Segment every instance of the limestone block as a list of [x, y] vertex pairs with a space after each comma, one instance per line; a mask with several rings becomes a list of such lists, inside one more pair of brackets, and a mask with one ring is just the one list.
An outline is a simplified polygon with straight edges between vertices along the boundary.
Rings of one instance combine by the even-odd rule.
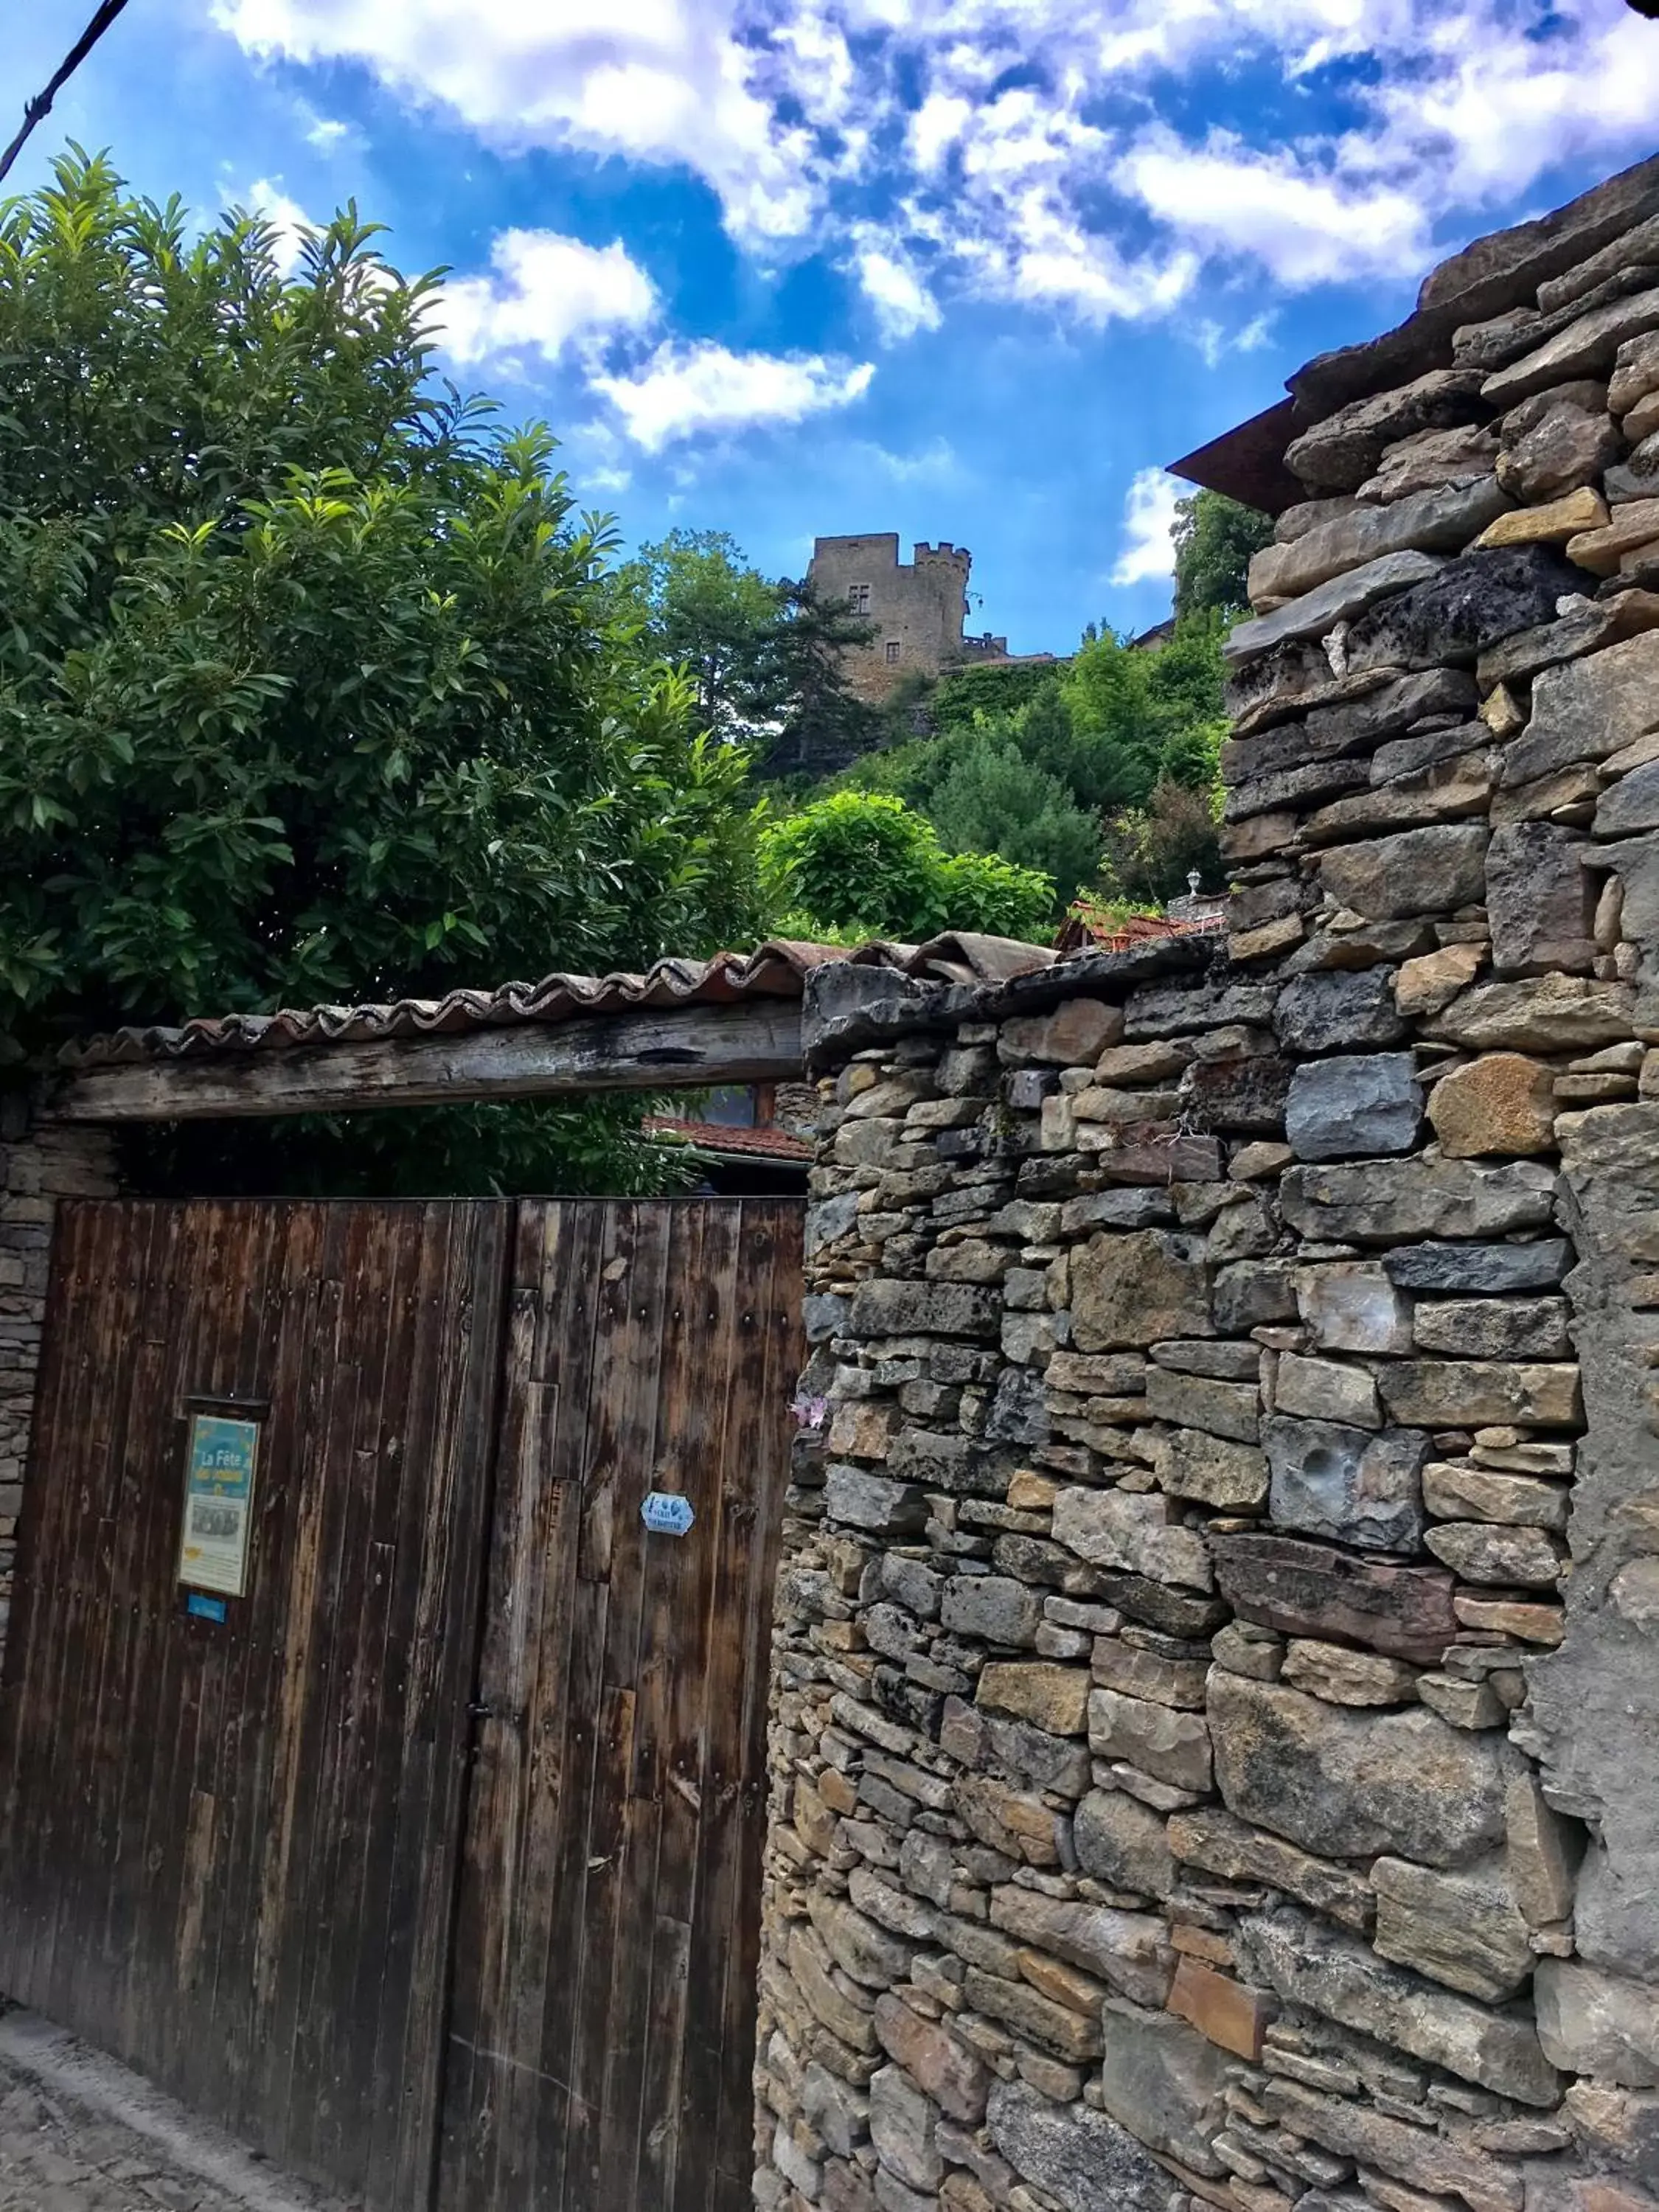
[[1525, 546], [1472, 552], [1445, 563], [1437, 576], [1386, 599], [1352, 623], [1348, 643], [1348, 667], [1356, 673], [1374, 668], [1418, 669], [1437, 665], [1470, 665], [1504, 638], [1551, 619], [1559, 599], [1582, 587], [1583, 575], [1551, 547]]
[[1206, 1808], [1175, 1814], [1169, 1822], [1168, 1840], [1176, 1859], [1232, 1881], [1263, 1884], [1280, 1891], [1363, 1935], [1369, 1931], [1375, 1915], [1375, 1895], [1364, 1878], [1305, 1852], [1277, 1836], [1251, 1826], [1218, 1808]]
[[1160, 1488], [1171, 1496], [1194, 1499], [1223, 1509], [1249, 1509], [1259, 1505], [1267, 1496], [1269, 1476], [1266, 1455], [1254, 1445], [1224, 1440], [1196, 1430], [1178, 1430], [1158, 1436], [1154, 1447], [1154, 1468]]
[[1592, 884], [1581, 862], [1588, 849], [1583, 841], [1554, 823], [1529, 821], [1500, 824], [1492, 834], [1486, 861], [1486, 893], [1494, 969], [1499, 975], [1542, 974], [1559, 969], [1589, 970], [1594, 956]]
[[1449, 914], [1482, 897], [1486, 882], [1486, 830], [1477, 823], [1433, 823], [1424, 830], [1402, 830], [1393, 836], [1370, 837], [1361, 845], [1334, 845], [1318, 857], [1318, 879], [1331, 896], [1369, 922], [1389, 922], [1418, 914]]
[[1629, 1975], [1649, 1984], [1659, 1983], [1659, 1900], [1642, 1870], [1624, 1853], [1617, 1862], [1604, 1844], [1592, 1841], [1579, 1869], [1573, 1911], [1577, 1953], [1587, 1963]]
[[887, 2065], [873, 2074], [869, 2085], [869, 2124], [871, 2138], [883, 2165], [908, 2186], [922, 2191], [935, 2189], [943, 2176], [944, 2164], [935, 2141], [936, 2108], [897, 2065]]
[[1202, 1711], [1209, 1659], [1176, 1657], [1114, 1636], [1102, 1636], [1094, 1639], [1091, 1673], [1097, 1686], [1174, 1707]]
[[976, 2125], [982, 2118], [992, 2077], [983, 2061], [940, 2023], [922, 2017], [895, 1994], [879, 1996], [874, 2010], [874, 2031], [882, 2048], [948, 2116], [969, 2126]]
[[1042, 1615], [1041, 1595], [1024, 1583], [1008, 1576], [954, 1576], [945, 1583], [939, 1617], [946, 1630], [1004, 1645], [1028, 1646], [1034, 1642]]
[[1093, 1062], [1105, 1048], [1118, 1042], [1124, 1032], [1122, 1008], [1095, 999], [1075, 998], [1063, 1002], [1049, 1013], [1017, 1018], [1003, 1023], [998, 1035], [998, 1056], [1008, 1064], [1036, 1061], [1064, 1066], [1077, 1066]]
[[1379, 1708], [1413, 1702], [1418, 1678], [1416, 1669], [1396, 1659], [1320, 1640], [1292, 1638], [1286, 1645], [1281, 1678], [1289, 1686], [1328, 1702], [1351, 1707]]
[[927, 1511], [924, 1493], [917, 1485], [897, 1481], [857, 1465], [834, 1465], [827, 1470], [823, 1488], [825, 1510], [830, 1520], [878, 1534], [895, 1534], [919, 1533], [927, 1523]]
[[1538, 1528], [1495, 1526], [1481, 1523], [1448, 1522], [1431, 1527], [1425, 1540], [1429, 1549], [1466, 1580], [1477, 1583], [1553, 1589], [1563, 1566], [1565, 1553], [1547, 1533]]
[[1576, 534], [1603, 526], [1607, 520], [1607, 507], [1601, 493], [1586, 480], [1578, 489], [1565, 492], [1540, 504], [1526, 506], [1504, 513], [1489, 523], [1474, 542], [1479, 548], [1533, 543], [1564, 544]]
[[1612, 413], [1623, 416], [1643, 398], [1659, 387], [1659, 332], [1650, 331], [1625, 340], [1618, 348], [1607, 387], [1606, 404]]
[[976, 1703], [987, 1711], [1008, 1714], [1056, 1736], [1082, 1735], [1089, 1726], [1090, 1676], [1086, 1669], [1047, 1662], [994, 1662], [982, 1668], [976, 1692]]
[[1146, 1401], [1148, 1416], [1214, 1437], [1254, 1444], [1259, 1434], [1261, 1395], [1255, 1382], [1242, 1382], [1154, 1367], [1146, 1376]]
[[1534, 1985], [1539, 2039], [1550, 2061], [1565, 2070], [1595, 2075], [1600, 2081], [1631, 2089], [1659, 2087], [1659, 1990], [1574, 1960], [1547, 1957], [1539, 1960]]
[[994, 2147], [1024, 2179], [1045, 2191], [1064, 2212], [1099, 2212], [1106, 2205], [1115, 2212], [1168, 2212], [1171, 2191], [1170, 2177], [1127, 2130], [1106, 2114], [1079, 2104], [1059, 2106], [1021, 2081], [999, 2081], [991, 2092], [987, 2121]]
[[1448, 1073], [1432, 1086], [1427, 1112], [1446, 1156], [1455, 1158], [1533, 1154], [1551, 1150], [1554, 1144], [1554, 1075], [1550, 1066], [1517, 1052], [1489, 1053]]
[[1154, 1898], [1166, 1897], [1175, 1883], [1175, 1868], [1168, 1841], [1166, 1817], [1139, 1800], [1118, 1790], [1095, 1790], [1083, 1799], [1074, 1815], [1073, 1835], [1079, 1863], [1084, 1872], [1111, 1888]]
[[997, 1335], [1000, 1319], [1000, 1302], [994, 1291], [974, 1285], [916, 1282], [873, 1277], [858, 1285], [852, 1302], [851, 1334], [873, 1339], [914, 1334], [933, 1334], [992, 1339]]
[[[1412, 1549], [1421, 1532], [1420, 1472], [1428, 1455], [1428, 1438], [1413, 1431], [1391, 1427], [1374, 1434], [1369, 1429], [1323, 1419], [1297, 1419], [1277, 1413], [1263, 1425], [1263, 1443], [1270, 1468], [1272, 1518], [1279, 1525], [1367, 1548], [1390, 1550]], [[1303, 1362], [1302, 1367], [1323, 1368], [1333, 1363]]]
[[[1545, 392], [1536, 398], [1547, 404], [1524, 422], [1519, 409], [1506, 420], [1504, 447], [1495, 465], [1498, 483], [1516, 496], [1528, 501], [1567, 502], [1577, 488], [1592, 489], [1604, 470], [1619, 459], [1624, 442], [1604, 407], [1586, 407]], [[1486, 544], [1525, 542], [1512, 536], [1493, 538], [1488, 533]], [[1520, 514], [1550, 512], [1547, 507], [1521, 508]], [[1559, 542], [1555, 530], [1544, 533], [1549, 542]]]
[[1659, 828], [1659, 763], [1650, 761], [1636, 767], [1601, 795], [1592, 825], [1598, 836], [1627, 836]]
[[1353, 1712], [1279, 1685], [1263, 1684], [1218, 1669], [1212, 1676], [1208, 1703], [1218, 1785], [1229, 1811], [1312, 1852], [1340, 1859], [1389, 1852], [1439, 1868], [1463, 1865], [1503, 1843], [1504, 1786], [1515, 1757], [1488, 1737], [1459, 1732], [1423, 1708], [1378, 1712]]
[[1054, 1501], [1053, 1540], [1090, 1563], [1202, 1591], [1212, 1588], [1212, 1575], [1202, 1536], [1175, 1522], [1170, 1500], [1161, 1494], [1076, 1488], [1063, 1490]]
[[1413, 549], [1434, 552], [1460, 552], [1509, 507], [1510, 501], [1490, 472], [1484, 472], [1471, 483], [1440, 485], [1402, 496], [1385, 505], [1357, 506], [1315, 526], [1290, 543], [1272, 545], [1255, 554], [1249, 565], [1249, 590], [1252, 602], [1264, 597], [1292, 598], [1384, 556]]
[[[969, 1966], [962, 1987], [969, 2005], [1011, 2027], [1019, 2036], [1073, 2066], [1099, 2057], [1103, 2041], [1097, 2019], [1043, 1994], [1030, 1979], [1007, 1979]], [[1023, 1969], [1024, 1956], [1016, 1952], [1017, 1965]]]
[[1297, 975], [1282, 988], [1273, 1012], [1273, 1027], [1282, 1046], [1291, 1054], [1313, 1054], [1359, 1046], [1394, 1044], [1406, 1034], [1407, 1025], [1395, 1005], [1392, 991], [1393, 970], [1383, 966], [1354, 970], [1325, 971]]
[[991, 1925], [1020, 1942], [1046, 1952], [1095, 1976], [1132, 2001], [1157, 2008], [1164, 2002], [1174, 1966], [1166, 1924], [1158, 1914], [1133, 1912], [1085, 1901], [1054, 1898], [1012, 1884], [1001, 1885], [991, 1893]]
[[1558, 1298], [1425, 1301], [1417, 1307], [1414, 1327], [1418, 1348], [1423, 1352], [1493, 1360], [1567, 1360], [1572, 1357], [1566, 1301]]
[[1207, 1273], [1201, 1240], [1151, 1228], [1122, 1235], [1098, 1234], [1072, 1255], [1073, 1338], [1079, 1350], [1087, 1352], [1148, 1345], [1170, 1337], [1208, 1335], [1212, 1333], [1208, 1305]]
[[1447, 1874], [1384, 1856], [1375, 1862], [1370, 1873], [1378, 1903], [1373, 1945], [1378, 1954], [1486, 2002], [1501, 2003], [1519, 1993], [1532, 1976], [1534, 1962], [1527, 1925], [1507, 1887], [1501, 1865]]
[[1566, 1363], [1535, 1364], [1474, 1360], [1416, 1360], [1392, 1363], [1379, 1373], [1379, 1387], [1391, 1418], [1434, 1429], [1492, 1425], [1572, 1425], [1580, 1417], [1579, 1372], [1576, 1365]]
[[[1353, 2100], [1317, 2094], [1291, 2082], [1273, 2083], [1266, 2094], [1270, 2108], [1295, 2134], [1344, 2158], [1358, 2160], [1388, 2196], [1366, 2194], [1364, 2204], [1389, 2202], [1410, 2212], [1445, 2211], [1457, 2197], [1472, 2212], [1520, 2212], [1523, 2189], [1520, 2176], [1506, 2163], [1457, 2143], [1413, 2121], [1399, 2119]], [[1301, 2212], [1310, 2212], [1317, 2199], [1303, 2198]], [[1390, 2188], [1389, 2175], [1411, 2191]]]
[[1247, 660], [1284, 643], [1320, 637], [1342, 622], [1350, 620], [1380, 599], [1431, 579], [1443, 564], [1439, 557], [1416, 551], [1400, 551], [1383, 556], [1295, 598], [1275, 612], [1237, 625], [1222, 643], [1223, 659], [1231, 665]]
[[[1546, 1169], [1525, 1162], [1485, 1168], [1458, 1160], [1418, 1158], [1402, 1160], [1381, 1159], [1359, 1166], [1305, 1164], [1286, 1170], [1280, 1187], [1280, 1201], [1287, 1224], [1304, 1236], [1323, 1241], [1392, 1244], [1405, 1238], [1486, 1238], [1553, 1226], [1555, 1176]], [[1385, 1260], [1395, 1281], [1405, 1279]], [[1528, 990], [1531, 986], [1493, 987]]]
[[1130, 1696], [1099, 1686], [1090, 1694], [1087, 1721], [1090, 1748], [1098, 1757], [1126, 1763], [1177, 1790], [1204, 1793], [1211, 1787], [1212, 1759], [1209, 1731], [1202, 1717], [1151, 1700]]
[[1250, 1995], [1233, 1982], [1223, 1984], [1243, 2002], [1230, 2014], [1206, 1984], [1224, 1980], [1184, 1959], [1178, 1966], [1169, 2003], [1179, 2017], [1149, 2015], [1109, 2000], [1103, 2013], [1104, 2047], [1100, 2101], [1105, 2112], [1148, 2148], [1178, 2160], [1192, 2172], [1214, 2177], [1225, 2172], [1212, 2146], [1225, 2121], [1226, 2063], [1218, 2042], [1180, 2023], [1195, 2010], [1238, 2039], [1224, 2047], [1235, 2050], [1246, 2039]]
[[1339, 1159], [1364, 1155], [1409, 1152], [1416, 1139], [1423, 1109], [1423, 1094], [1410, 1052], [1340, 1055], [1302, 1064], [1292, 1073], [1285, 1111], [1285, 1135], [1297, 1158], [1306, 1160]]
[[[1561, 2085], [1525, 2014], [1494, 2013], [1465, 1997], [1430, 1989], [1416, 1974], [1401, 1972], [1351, 1939], [1321, 1930], [1301, 1913], [1289, 1910], [1247, 1920], [1242, 1931], [1253, 1961], [1280, 1996], [1523, 2104], [1551, 2108], [1557, 2102]], [[1451, 2158], [1458, 2154], [1419, 2128], [1407, 2129], [1437, 2154]], [[1508, 2182], [1512, 2171], [1483, 2158], [1475, 2162], [1494, 2179]], [[1362, 2125], [1373, 2117], [1361, 2106], [1339, 2107]], [[1470, 2196], [1461, 2180], [1456, 2186], [1471, 2204], [1492, 2200]], [[1315, 2138], [1340, 2150], [1322, 2130]], [[1486, 1739], [1463, 1737], [1463, 1744], [1480, 1744]]]
[[1442, 1570], [1368, 1560], [1295, 1538], [1253, 1534], [1214, 1534], [1210, 1540], [1220, 1589], [1243, 1619], [1291, 1634], [1345, 1638], [1423, 1665], [1436, 1665], [1458, 1629], [1451, 1577]]
[[1535, 678], [1528, 728], [1508, 748], [1499, 778], [1504, 788], [1521, 785], [1577, 762], [1606, 759], [1659, 726], [1659, 631], [1650, 628], [1542, 671]]
[[1358, 488], [1360, 499], [1385, 504], [1442, 483], [1473, 483], [1492, 471], [1499, 452], [1497, 436], [1483, 424], [1468, 424], [1443, 429], [1425, 429], [1393, 442], [1386, 448], [1376, 472]]
[[1380, 1263], [1347, 1261], [1300, 1269], [1294, 1279], [1297, 1310], [1315, 1344], [1322, 1350], [1396, 1354], [1410, 1351], [1413, 1341], [1411, 1309]]
[[1354, 490], [1376, 467], [1388, 448], [1410, 434], [1480, 422], [1486, 411], [1478, 398], [1481, 379], [1472, 370], [1432, 369], [1407, 385], [1359, 398], [1340, 407], [1291, 441], [1285, 453], [1285, 464], [1313, 489], [1327, 493]]
[[1369, 1370], [1360, 1365], [1285, 1352], [1279, 1358], [1275, 1389], [1276, 1414], [1326, 1420], [1374, 1430], [1382, 1425], [1376, 1382]]
[[1481, 387], [1482, 397], [1494, 407], [1509, 406], [1528, 395], [1575, 377], [1607, 375], [1613, 370], [1620, 347], [1627, 340], [1659, 325], [1659, 290], [1649, 290], [1611, 300], [1574, 320], [1535, 349], [1488, 377]]
[[1523, 1474], [1437, 1461], [1425, 1467], [1423, 1479], [1424, 1500], [1427, 1511], [1437, 1520], [1472, 1520], [1562, 1531], [1566, 1526], [1571, 1493], [1564, 1486]]
[[1382, 1263], [1391, 1279], [1403, 1288], [1423, 1294], [1491, 1295], [1549, 1288], [1560, 1283], [1572, 1262], [1572, 1251], [1564, 1238], [1542, 1237], [1524, 1243], [1494, 1244], [1432, 1242], [1398, 1247], [1383, 1256]]

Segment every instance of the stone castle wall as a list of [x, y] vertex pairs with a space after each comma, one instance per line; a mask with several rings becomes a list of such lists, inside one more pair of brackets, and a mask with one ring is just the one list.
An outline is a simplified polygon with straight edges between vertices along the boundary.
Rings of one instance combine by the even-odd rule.
[[1083, 958], [977, 992], [827, 969], [808, 990], [823, 1113], [807, 1235], [811, 1341], [777, 1620], [758, 2064], [758, 2205], [771, 2212], [1650, 2212], [1659, 2194], [1659, 198], [1494, 289], [1485, 257], [1481, 312], [1390, 386], [1308, 407], [1288, 457], [1309, 490], [1252, 574], [1259, 617], [1235, 633], [1225, 832], [1233, 881], [1230, 939]]
[[[842, 659], [849, 687], [856, 696], [878, 705], [908, 676], [937, 676], [963, 657], [967, 587], [972, 557], [965, 548], [917, 544], [911, 563], [901, 562], [896, 532], [817, 538], [806, 580], [820, 599], [846, 605], [850, 590], [861, 584], [871, 586], [867, 618], [874, 629], [869, 645], [846, 647]], [[890, 643], [899, 647], [896, 659], [887, 657]]]

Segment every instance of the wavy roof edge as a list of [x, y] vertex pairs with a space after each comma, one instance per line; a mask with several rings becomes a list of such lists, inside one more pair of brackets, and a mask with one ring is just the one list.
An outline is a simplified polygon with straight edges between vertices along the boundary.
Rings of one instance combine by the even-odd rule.
[[641, 973], [620, 971], [600, 976], [554, 972], [533, 985], [511, 981], [491, 990], [457, 989], [444, 996], [192, 1018], [177, 1026], [132, 1025], [73, 1042], [58, 1054], [60, 1066], [76, 1072], [156, 1060], [175, 1060], [441, 1036], [661, 1008], [732, 1005], [750, 998], [800, 998], [809, 972], [832, 963], [874, 968], [921, 979], [968, 985], [996, 983], [1054, 964], [1055, 951], [988, 934], [951, 932], [917, 946], [875, 939], [854, 948], [774, 939], [747, 953], [722, 952], [704, 962], [667, 957]]

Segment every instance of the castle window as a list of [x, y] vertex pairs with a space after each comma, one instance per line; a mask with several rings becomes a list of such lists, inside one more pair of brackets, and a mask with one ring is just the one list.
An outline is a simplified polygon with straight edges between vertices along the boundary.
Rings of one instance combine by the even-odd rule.
[[898, 663], [901, 658], [901, 642], [896, 639], [886, 641], [884, 649], [886, 664], [892, 665]]
[[855, 613], [863, 614], [870, 611], [872, 597], [872, 586], [867, 583], [854, 583], [848, 586], [848, 603], [850, 611]]

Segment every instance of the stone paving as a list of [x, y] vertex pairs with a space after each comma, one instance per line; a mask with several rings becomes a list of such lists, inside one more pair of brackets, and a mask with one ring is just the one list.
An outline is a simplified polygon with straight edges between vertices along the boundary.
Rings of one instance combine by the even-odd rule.
[[9, 2014], [0, 2023], [0, 2212], [346, 2212], [283, 2178], [117, 2067], [21, 2014]]

